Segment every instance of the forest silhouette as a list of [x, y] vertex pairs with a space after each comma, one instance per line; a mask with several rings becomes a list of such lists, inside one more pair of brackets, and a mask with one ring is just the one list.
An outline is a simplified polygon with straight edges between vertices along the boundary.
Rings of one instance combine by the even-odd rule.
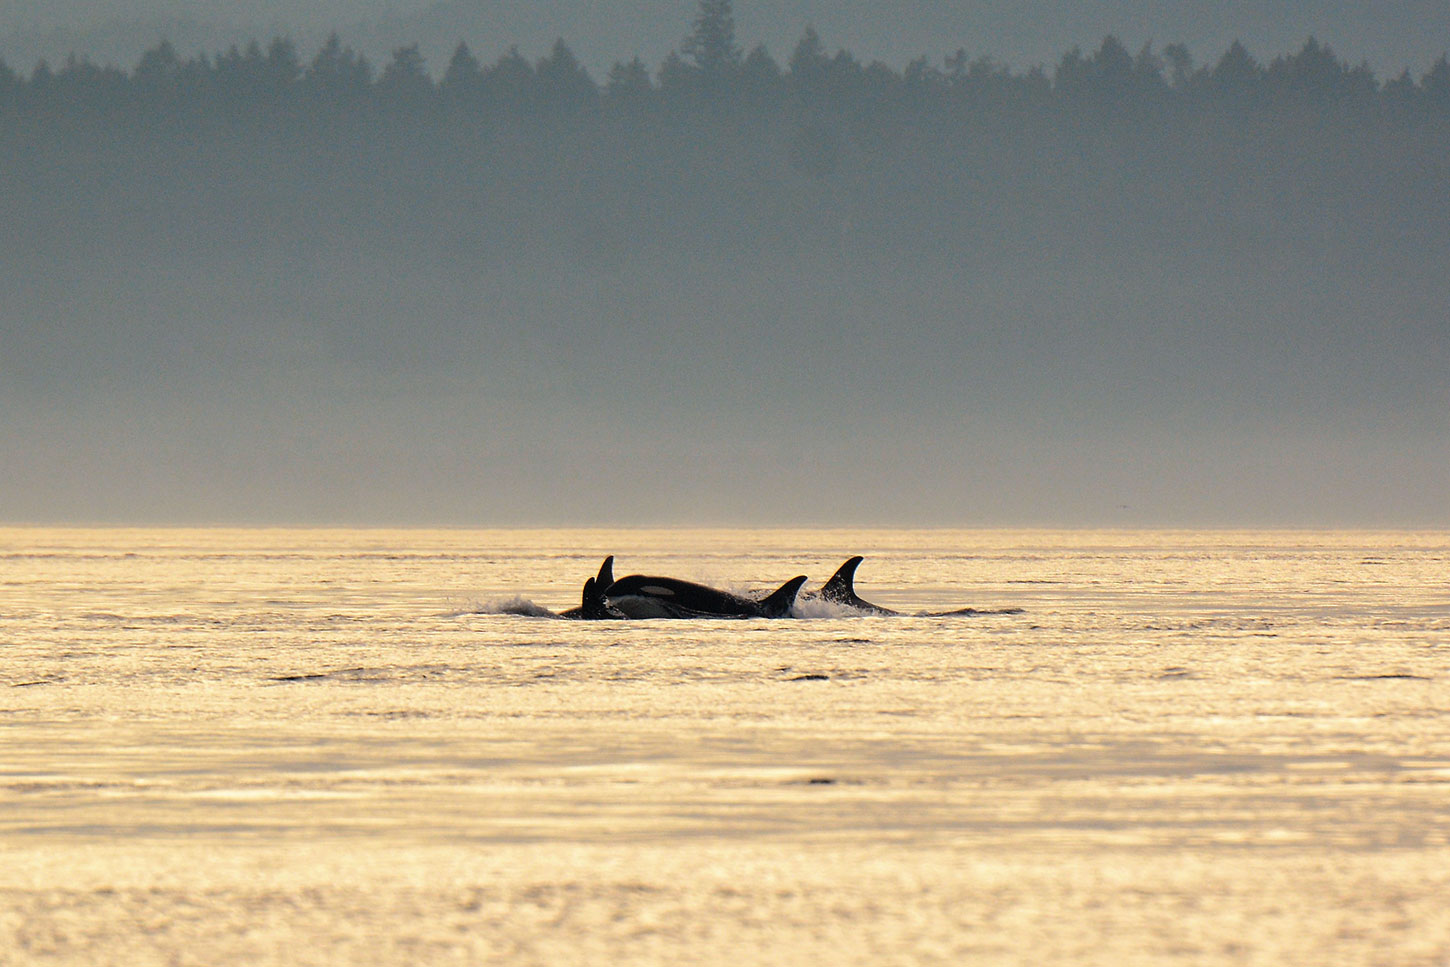
[[1090, 52], [1070, 49], [1053, 68], [1018, 71], [959, 49], [936, 63], [920, 57], [901, 70], [828, 47], [809, 26], [782, 66], [760, 45], [746, 51], [736, 41], [729, 0], [703, 0], [679, 48], [653, 69], [638, 58], [616, 64], [596, 83], [562, 39], [532, 62], [513, 47], [486, 65], [462, 42], [436, 79], [416, 45], [399, 48], [379, 70], [334, 35], [308, 59], [286, 38], [184, 58], [165, 40], [145, 52], [130, 72], [73, 57], [56, 69], [42, 62], [25, 77], [0, 63], [0, 146], [18, 221], [94, 217], [94, 229], [135, 221], [135, 237], [166, 235], [139, 222], [191, 213], [186, 235], [208, 235], [200, 220], [230, 220], [226, 241], [248, 238], [247, 221], [269, 238], [333, 227], [353, 241], [403, 241], [413, 232], [464, 247], [494, 238], [495, 251], [538, 244], [586, 255], [682, 241], [745, 247], [979, 245], [983, 234], [1061, 236], [1069, 219], [1092, 233], [1121, 228], [1114, 245], [1134, 239], [1177, 244], [1189, 224], [1211, 245], [1218, 229], [1274, 232], [1287, 199], [1317, 194], [1433, 215], [1441, 205], [1420, 206], [1450, 111], [1450, 65], [1442, 55], [1422, 77], [1379, 78], [1311, 38], [1297, 51], [1260, 63], [1239, 43], [1201, 65], [1181, 43], [1132, 52], [1111, 35]]
[[308, 60], [287, 36], [184, 58], [166, 39], [144, 52], [130, 72], [73, 55], [57, 68], [41, 60], [27, 77], [0, 60], [0, 108], [11, 114], [81, 114], [89, 111], [186, 112], [196, 119], [223, 119], [248, 111], [280, 116], [293, 112], [402, 112], [446, 115], [452, 121], [506, 114], [695, 110], [751, 114], [831, 110], [862, 120], [922, 114], [943, 120], [984, 112], [1215, 110], [1294, 111], [1309, 108], [1450, 111], [1450, 64], [1444, 54], [1418, 79], [1407, 70], [1383, 82], [1364, 64], [1352, 65], [1310, 36], [1300, 49], [1261, 63], [1237, 40], [1215, 60], [1199, 64], [1181, 42], [1132, 52], [1111, 34], [1089, 53], [1073, 47], [1050, 69], [1038, 66], [1018, 72], [986, 55], [972, 58], [961, 48], [935, 62], [923, 55], [900, 70], [877, 61], [864, 62], [845, 49], [831, 53], [812, 27], [807, 27], [783, 66], [760, 44], [745, 52], [736, 42], [729, 0], [702, 0], [697, 18], [677, 50], [652, 70], [639, 58], [614, 64], [600, 83], [591, 76], [561, 37], [545, 55], [531, 62], [512, 45], [493, 63], [485, 64], [461, 41], [436, 80], [416, 44], [397, 48], [380, 70], [333, 34]]

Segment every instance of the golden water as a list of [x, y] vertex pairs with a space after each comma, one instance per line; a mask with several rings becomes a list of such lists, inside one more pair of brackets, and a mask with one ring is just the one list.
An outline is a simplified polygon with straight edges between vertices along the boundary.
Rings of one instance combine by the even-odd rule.
[[[9, 528], [0, 541], [0, 964], [1183, 964], [1450, 965], [1450, 533], [730, 531], [358, 531]], [[575, 623], [495, 613], [515, 597], [563, 610], [606, 553], [617, 554], [616, 573], [667, 573], [736, 588], [773, 586], [800, 572], [819, 582], [853, 552], [867, 555], [856, 580], [862, 597], [903, 610], [1022, 607], [1023, 613], [935, 619], [822, 615], [794, 620]]]

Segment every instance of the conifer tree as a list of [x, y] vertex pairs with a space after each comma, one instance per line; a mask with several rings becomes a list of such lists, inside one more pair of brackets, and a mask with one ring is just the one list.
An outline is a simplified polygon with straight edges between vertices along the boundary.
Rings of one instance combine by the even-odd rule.
[[741, 62], [741, 52], [735, 40], [731, 0], [699, 0], [699, 16], [694, 20], [692, 32], [682, 42], [682, 53], [691, 59], [697, 68], [708, 77], [719, 77], [733, 73]]
[[434, 87], [426, 68], [426, 64], [417, 43], [394, 49], [392, 59], [384, 68], [378, 80], [378, 90], [384, 96], [401, 103], [416, 103], [426, 98], [434, 92]]
[[1442, 54], [1422, 77], [1420, 83], [1421, 90], [1431, 103], [1444, 107], [1450, 107], [1450, 61], [1447, 61], [1447, 54]]
[[451, 57], [440, 83], [439, 88], [446, 100], [453, 103], [475, 103], [481, 100], [484, 87], [484, 76], [482, 66], [465, 42], [460, 41]]
[[289, 89], [299, 81], [304, 72], [295, 44], [290, 39], [276, 35], [269, 44], [266, 52], [267, 74], [270, 86], [276, 91]]
[[652, 92], [653, 87], [648, 68], [644, 61], [637, 54], [629, 63], [617, 62], [611, 67], [606, 79], [606, 91], [611, 98], [620, 99], [641, 98]]

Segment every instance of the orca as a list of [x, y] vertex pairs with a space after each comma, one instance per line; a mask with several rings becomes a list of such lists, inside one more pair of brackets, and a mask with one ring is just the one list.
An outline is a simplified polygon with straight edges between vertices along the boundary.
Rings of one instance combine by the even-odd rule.
[[846, 606], [865, 613], [885, 615], [899, 615], [896, 611], [875, 605], [860, 598], [856, 593], [854, 587], [854, 573], [865, 558], [858, 555], [847, 559], [819, 590], [810, 593], [806, 596]]
[[804, 575], [791, 579], [767, 596], [758, 600], [675, 578], [643, 575], [631, 575], [617, 580], [602, 592], [607, 609], [632, 619], [671, 618], [746, 618], [750, 617], [781, 618], [789, 616], [797, 593], [807, 579]]
[[[819, 599], [846, 606], [867, 614], [890, 616], [899, 616], [904, 613], [876, 605], [861, 598], [855, 593], [854, 582], [855, 572], [864, 559], [858, 555], [846, 560], [825, 584], [816, 592], [807, 592], [806, 597]], [[987, 611], [966, 607], [949, 611], [917, 612], [909, 615], [915, 617], [933, 617], [964, 616], [984, 614], [1022, 614], [1022, 608], [1012, 608]]]
[[587, 579], [583, 588], [581, 604], [558, 614], [562, 618], [576, 620], [598, 620], [621, 619], [626, 615], [610, 609], [605, 599], [603, 591], [614, 583], [612, 568], [614, 559], [611, 554], [605, 558], [596, 577]]

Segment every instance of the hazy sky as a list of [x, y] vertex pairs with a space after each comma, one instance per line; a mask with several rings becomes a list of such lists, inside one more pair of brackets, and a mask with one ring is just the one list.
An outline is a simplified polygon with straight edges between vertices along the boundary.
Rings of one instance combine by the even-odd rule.
[[[1034, 3], [991, 0], [746, 0], [735, 5], [738, 38], [747, 45], [762, 41], [783, 61], [806, 24], [814, 25], [830, 48], [844, 47], [863, 59], [881, 59], [898, 67], [922, 53], [937, 59], [961, 46], [973, 54], [988, 54], [1019, 68], [1052, 62], [1073, 45], [1093, 46], [1108, 32], [1119, 35], [1130, 47], [1185, 41], [1201, 60], [1216, 57], [1236, 38], [1263, 59], [1295, 49], [1312, 34], [1355, 63], [1365, 59], [1381, 75], [1394, 75], [1407, 66], [1418, 74], [1450, 46], [1444, 0], [1248, 0], [1236, 3], [1172, 0], [1040, 0]], [[63, 45], [94, 47], [100, 58], [130, 59], [127, 47], [146, 42], [95, 33], [115, 21], [178, 19], [193, 21], [195, 28], [169, 31], [202, 46], [229, 41], [237, 30], [248, 34], [285, 28], [306, 40], [336, 26], [357, 35], [359, 47], [421, 40], [435, 61], [460, 36], [485, 55], [514, 43], [534, 57], [561, 35], [596, 73], [637, 53], [653, 65], [681, 41], [695, 9], [689, 0], [621, 0], [606, 5], [585, 0], [451, 0], [439, 4], [425, 0], [45, 0], [5, 0], [0, 5], [0, 56], [28, 67], [35, 53], [64, 57]]]
[[[1396, 118], [1222, 117], [1212, 112], [1187, 123], [1124, 128], [1050, 113], [896, 142], [887, 127], [842, 136], [842, 166], [828, 177], [794, 164], [799, 121], [783, 115], [758, 138], [725, 124], [537, 127], [428, 127], [416, 142], [405, 126], [293, 131], [125, 128], [109, 115], [0, 131], [0, 521], [493, 524], [1450, 525], [1450, 209], [1445, 118], [1400, 125]], [[1208, 60], [1239, 36], [1261, 58], [1296, 49], [1310, 33], [1386, 75], [1427, 67], [1450, 41], [1438, 3], [972, 3], [792, 2], [736, 6], [738, 39], [765, 42], [782, 61], [807, 22], [833, 47], [896, 64], [961, 47], [1023, 67], [1116, 32], [1131, 46], [1183, 40]], [[637, 54], [656, 65], [690, 28], [692, 1], [378, 3], [373, 1], [3, 0], [0, 55], [17, 67], [95, 37], [94, 58], [131, 62], [154, 28], [106, 30], [117, 18], [180, 17], [238, 25], [252, 35], [291, 31], [307, 51], [330, 26], [353, 24], [370, 52], [416, 39], [441, 52], [462, 33], [485, 61], [515, 43], [535, 58], [560, 34], [593, 67]], [[191, 26], [196, 44], [226, 39]]]

